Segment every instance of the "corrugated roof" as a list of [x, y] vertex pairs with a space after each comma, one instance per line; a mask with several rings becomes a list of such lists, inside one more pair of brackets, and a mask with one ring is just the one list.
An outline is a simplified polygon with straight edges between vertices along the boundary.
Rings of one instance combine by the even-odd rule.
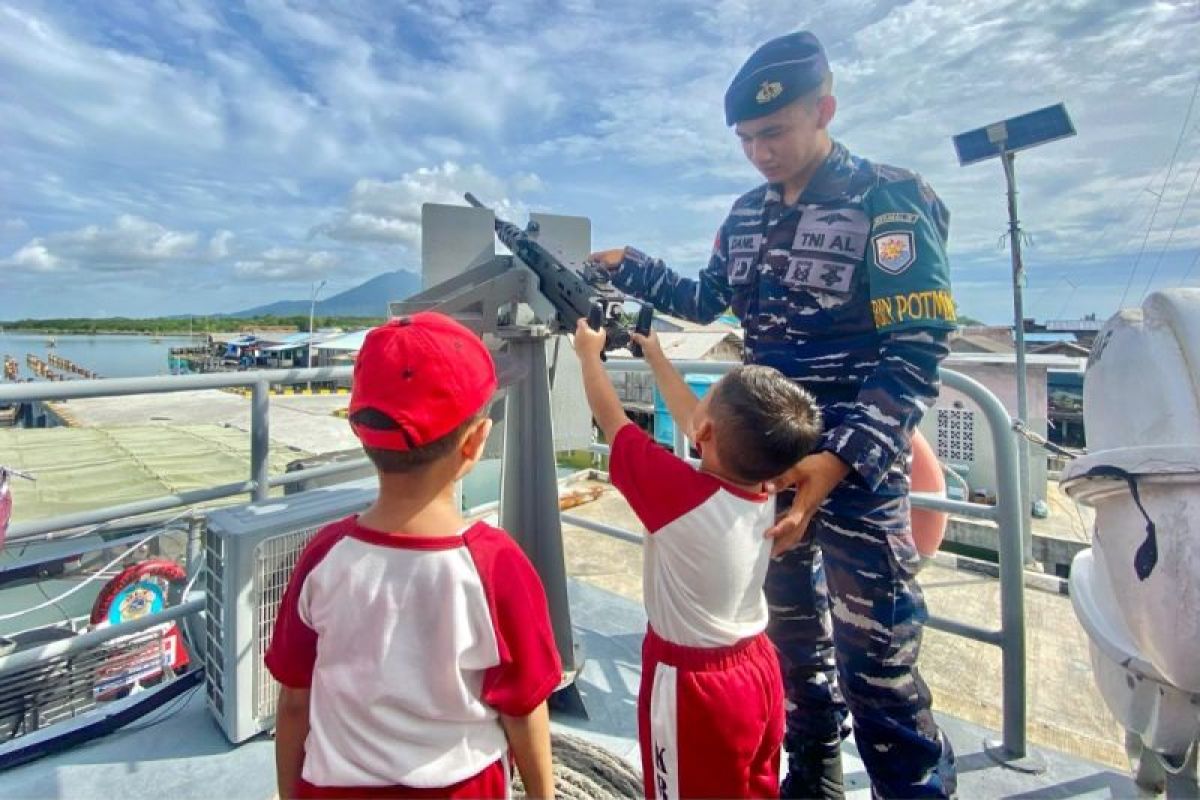
[[367, 334], [370, 329], [364, 329], [362, 330], [353, 332], [339, 336], [317, 343], [314, 347], [319, 350], [350, 351], [356, 351], [360, 350]]
[[[658, 331], [657, 334], [665, 355], [671, 360], [702, 360], [716, 347], [728, 339], [736, 342], [739, 338], [730, 329], [716, 330], [703, 329], [690, 331]], [[611, 352], [611, 356], [619, 358], [634, 358], [625, 347]]]
[[319, 331], [311, 336], [306, 332], [299, 332], [288, 336], [283, 343], [262, 348], [262, 352], [276, 352], [290, 350], [304, 347], [311, 341], [317, 344], [341, 337], [340, 333]]
[[716, 320], [707, 324], [696, 323], [682, 318], [656, 311], [655, 315], [656, 321], [670, 328], [672, 332], [730, 332], [741, 328], [736, 324], [730, 324], [721, 319]]
[[992, 335], [967, 333], [956, 335], [950, 339], [951, 350], [958, 351], [961, 347], [959, 343], [966, 344], [986, 353], [1011, 353], [1015, 351], [1012, 343]]

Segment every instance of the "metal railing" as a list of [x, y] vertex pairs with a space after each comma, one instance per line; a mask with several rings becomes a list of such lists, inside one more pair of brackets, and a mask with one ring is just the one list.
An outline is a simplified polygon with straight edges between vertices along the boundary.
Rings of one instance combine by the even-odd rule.
[[[997, 505], [989, 506], [920, 493], [911, 494], [912, 506], [997, 522], [999, 533], [998, 557], [1001, 606], [1000, 628], [992, 629], [932, 615], [927, 623], [931, 627], [951, 634], [1000, 647], [1002, 654], [1002, 741], [999, 747], [989, 748], [989, 752], [1000, 761], [1018, 768], [1037, 768], [1036, 761], [1023, 765], [1030, 756], [1027, 746], [1026, 647], [1023, 570], [1024, 559], [1017, 448], [1009, 414], [994, 394], [981, 384], [963, 374], [941, 369], [940, 376], [944, 384], [961, 392], [978, 404], [987, 422], [997, 460]], [[634, 543], [642, 541], [641, 534], [565, 513], [561, 518], [566, 523]], [[673, 366], [683, 374], [723, 374], [737, 364], [718, 361], [673, 361]], [[609, 373], [650, 371], [645, 361], [611, 360], [605, 363]], [[687, 458], [687, 444], [679, 425], [675, 429], [674, 448], [677, 455]], [[597, 445], [595, 452], [606, 453], [607, 447]]]
[[352, 366], [307, 369], [267, 370], [193, 375], [85, 380], [51, 383], [0, 384], [0, 404], [177, 392], [207, 389], [249, 387], [251, 406], [250, 428], [251, 454], [248, 480], [168, 495], [50, 518], [12, 523], [7, 540], [10, 545], [53, 532], [188, 506], [248, 493], [254, 501], [265, 500], [271, 489], [323, 477], [353, 472], [369, 463], [365, 458], [298, 471], [289, 475], [270, 477], [269, 472], [269, 402], [271, 385], [286, 385], [315, 382], [348, 381], [352, 374]]
[[[329, 465], [273, 478], [268, 475], [270, 385], [350, 379], [352, 367], [315, 368], [193, 375], [0, 385], [0, 404], [251, 386], [251, 459], [249, 480], [10, 526], [9, 544], [44, 536], [50, 532], [103, 523], [247, 493], [256, 501], [265, 500], [271, 488], [354, 471], [368, 462], [364, 459]], [[1003, 695], [1002, 745], [993, 755], [1011, 765], [1027, 758], [1025, 633], [1022, 536], [1017, 455], [1010, 416], [997, 398], [981, 384], [957, 372], [942, 370], [942, 382], [970, 397], [980, 408], [987, 421], [997, 459], [997, 505], [988, 506], [914, 493], [913, 506], [994, 521], [999, 525], [1000, 628], [990, 629], [951, 619], [932, 616], [927, 624], [936, 629], [1002, 648]], [[0, 675], [34, 662], [198, 612], [204, 601], [190, 598], [184, 604], [138, 620], [0, 658]], [[628, 541], [640, 543], [642, 534], [564, 513], [563, 522]], [[733, 366], [731, 362], [678, 361], [673, 364], [683, 373], [722, 374]], [[649, 367], [642, 361], [609, 361], [609, 372], [645, 372]], [[675, 452], [686, 454], [686, 442], [682, 431], [676, 426]]]
[[[162, 512], [247, 493], [255, 502], [267, 499], [270, 489], [320, 478], [354, 472], [370, 462], [365, 458], [311, 468], [276, 477], [268, 475], [270, 386], [350, 380], [352, 366], [286, 370], [266, 370], [181, 376], [85, 380], [49, 383], [0, 384], [0, 404], [21, 403], [243, 387], [250, 387], [250, 426], [251, 454], [248, 480], [10, 525], [8, 545], [48, 538], [48, 534], [65, 533], [64, 539], [80, 543], [68, 546], [67, 550], [19, 560], [0, 569], [0, 574], [11, 574], [63, 559], [66, 554], [78, 556], [97, 550], [116, 547], [141, 539], [141, 533], [114, 540], [87, 541], [79, 537], [104, 529], [135, 527], [141, 524], [152, 526], [163, 518]], [[110, 643], [169, 622], [185, 622], [205, 610], [204, 592], [197, 591], [182, 599], [178, 605], [120, 624], [92, 629], [69, 638], [23, 649], [0, 658], [0, 680], [16, 680], [23, 672], [56, 659], [80, 657]], [[28, 745], [23, 738], [0, 745], [0, 754], [9, 759], [16, 750], [36, 746], [37, 735], [30, 735]]]

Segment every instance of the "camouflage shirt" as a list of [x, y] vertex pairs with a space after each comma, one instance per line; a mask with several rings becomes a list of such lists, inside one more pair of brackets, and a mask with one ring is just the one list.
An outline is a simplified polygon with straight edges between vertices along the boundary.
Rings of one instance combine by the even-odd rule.
[[696, 279], [681, 276], [659, 261], [629, 247], [614, 283], [624, 291], [650, 301], [665, 312], [707, 323], [731, 307], [745, 328], [746, 362], [774, 366], [812, 391], [824, 407], [827, 429], [820, 449], [836, 453], [872, 492], [877, 489], [898, 457], [909, 449], [909, 435], [938, 393], [937, 365], [949, 352], [947, 341], [956, 319], [945, 251], [949, 211], [915, 173], [855, 157], [837, 142], [794, 206], [784, 206], [777, 187], [765, 184], [739, 198], [719, 230], [709, 264]]

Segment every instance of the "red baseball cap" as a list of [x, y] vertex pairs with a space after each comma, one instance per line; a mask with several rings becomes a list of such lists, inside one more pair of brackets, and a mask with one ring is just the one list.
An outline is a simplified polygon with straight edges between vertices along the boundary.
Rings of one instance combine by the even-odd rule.
[[[449, 316], [436, 312], [422, 312], [414, 315], [395, 318], [369, 332], [356, 358], [349, 411], [352, 429], [365, 447], [403, 451], [423, 447], [447, 435], [484, 408], [501, 384], [494, 360], [479, 336]], [[368, 408], [377, 410], [395, 423], [395, 428], [381, 429], [353, 423], [355, 412]], [[509, 374], [504, 381], [506, 386], [515, 376]]]

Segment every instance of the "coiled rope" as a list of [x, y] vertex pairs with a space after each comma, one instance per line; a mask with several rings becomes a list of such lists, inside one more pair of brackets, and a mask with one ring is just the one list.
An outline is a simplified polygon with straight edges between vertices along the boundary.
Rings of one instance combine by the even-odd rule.
[[[625, 761], [600, 747], [574, 736], [553, 733], [551, 740], [556, 796], [565, 800], [619, 800], [644, 797], [641, 774]], [[514, 797], [525, 798], [524, 789], [518, 776], [514, 780]]]

